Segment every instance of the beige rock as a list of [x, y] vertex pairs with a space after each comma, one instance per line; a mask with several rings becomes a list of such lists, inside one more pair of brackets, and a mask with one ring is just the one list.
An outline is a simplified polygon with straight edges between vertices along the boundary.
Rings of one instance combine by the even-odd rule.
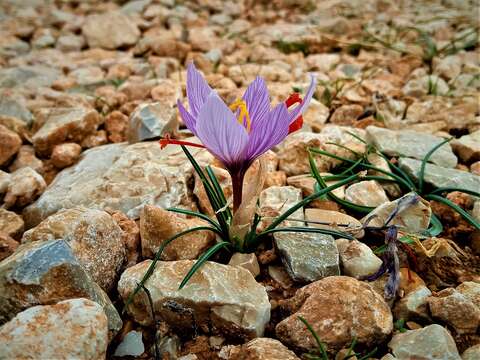
[[61, 359], [73, 358], [92, 359], [100, 359], [105, 358], [108, 344], [108, 335], [107, 318], [101, 306], [95, 302], [87, 299], [73, 299], [60, 302], [54, 305], [34, 306], [18, 314], [11, 320], [0, 328], [0, 352], [4, 358], [15, 359]]
[[[375, 152], [372, 152], [367, 155], [367, 159], [369, 163], [378, 168], [387, 172], [391, 172], [391, 170], [387, 160]], [[401, 189], [397, 183], [385, 181], [378, 181], [385, 190], [391, 197], [396, 198], [401, 197], [402, 193]], [[389, 177], [386, 174], [376, 170], [368, 169], [368, 175], [376, 176]]]
[[[262, 217], [262, 221], [259, 227], [262, 228], [267, 226], [272, 223], [274, 219], [297, 203], [302, 200], [302, 194], [301, 190], [290, 186], [278, 187], [274, 186], [266, 189], [261, 192], [259, 200], [260, 206], [260, 214]], [[301, 208], [289, 216], [290, 218], [303, 220], [304, 216]], [[285, 224], [289, 224], [291, 226], [298, 226], [302, 222], [294, 221], [286, 221]]]
[[429, 321], [430, 317], [428, 311], [428, 305], [427, 300], [432, 294], [430, 290], [426, 286], [422, 285], [407, 293], [399, 300], [395, 304], [393, 311], [394, 315], [396, 319], [403, 319], [406, 321], [412, 320], [415, 321], [421, 320], [425, 321]]
[[388, 202], [389, 200], [383, 188], [377, 181], [373, 180], [367, 181], [361, 181], [353, 184], [347, 187], [345, 191], [345, 200], [349, 201], [355, 204], [363, 206], [376, 207], [383, 204]]
[[19, 135], [0, 124], [0, 165], [7, 163], [19, 150], [22, 144], [22, 141]]
[[349, 345], [355, 336], [358, 343], [369, 347], [385, 340], [393, 330], [393, 319], [389, 308], [380, 295], [376, 293], [370, 285], [350, 277], [338, 276], [332, 276], [315, 282], [300, 289], [288, 302], [292, 315], [281, 321], [276, 327], [276, 333], [279, 339], [284, 343], [304, 351], [312, 350], [316, 348], [315, 340], [305, 326], [297, 317], [302, 316], [312, 327], [329, 350], [338, 350]]
[[[397, 214], [390, 223], [390, 225], [396, 225], [408, 232], [417, 233], [421, 233], [428, 228], [432, 211], [428, 202], [416, 194], [412, 192], [394, 201], [382, 204], [367, 215], [360, 221], [364, 223], [369, 219], [368, 226], [379, 227], [384, 226], [387, 219], [394, 210], [398, 207], [403, 211], [397, 212]], [[408, 207], [409, 202], [413, 203]]]
[[477, 161], [472, 164], [471, 163], [470, 169], [471, 173], [476, 175], [479, 176], [480, 176], [480, 161]]
[[312, 99], [307, 110], [303, 116], [304, 123], [310, 126], [314, 132], [319, 132], [327, 120], [330, 112], [328, 108], [319, 101], [315, 99]]
[[346, 232], [358, 238], [362, 238], [364, 236], [364, 232], [362, 228], [362, 224], [358, 220], [353, 217], [343, 213], [335, 211], [331, 211], [327, 210], [307, 208], [305, 211], [305, 219], [309, 221], [314, 221], [319, 223], [309, 223], [308, 222], [309, 226]]
[[23, 234], [22, 243], [27, 243], [35, 241], [44, 241], [56, 239], [63, 239], [68, 243], [76, 257], [82, 264], [93, 279], [106, 291], [112, 288], [125, 259], [125, 249], [122, 240], [122, 231], [109, 214], [103, 211], [79, 207], [60, 211], [44, 220], [39, 225]]
[[127, 262], [126, 267], [132, 266], [136, 264], [138, 259], [140, 256], [140, 230], [136, 222], [130, 219], [124, 214], [118, 211], [112, 211], [111, 214], [113, 219], [122, 230], [123, 232], [122, 240], [125, 246], [126, 250], [126, 256]]
[[[349, 148], [354, 151], [362, 153], [365, 151], [365, 144], [359, 141], [345, 131], [351, 131], [362, 137], [363, 131], [331, 125], [322, 128], [322, 132], [317, 134], [306, 132], [297, 132], [290, 135], [279, 147], [279, 152], [277, 153], [279, 160], [279, 170], [285, 171], [288, 176], [310, 173], [310, 169], [307, 148], [316, 148], [330, 152], [338, 156], [353, 159], [354, 154], [350, 151], [328, 143], [335, 143]], [[327, 172], [340, 163], [338, 160], [322, 155], [314, 155], [319, 172]]]
[[72, 108], [58, 108], [52, 109], [45, 124], [33, 135], [32, 140], [36, 151], [42, 155], [49, 156], [55, 145], [63, 143], [67, 141], [78, 142], [82, 140], [88, 135], [94, 132], [101, 121], [99, 114], [94, 110], [81, 107], [76, 107]]
[[469, 299], [463, 294], [452, 288], [447, 288], [437, 293], [435, 297], [431, 297], [427, 300], [431, 314], [435, 318], [445, 322], [451, 326], [460, 334], [475, 334], [480, 324], [480, 309]]
[[107, 134], [105, 130], [100, 130], [88, 135], [82, 140], [81, 145], [82, 147], [87, 149], [103, 145], [108, 143]]
[[400, 360], [423, 359], [434, 359], [457, 360], [461, 360], [460, 356], [456, 347], [455, 341], [447, 330], [438, 324], [432, 324], [421, 329], [408, 331], [404, 333], [396, 333], [388, 345], [391, 349], [396, 359]]
[[459, 285], [456, 289], [459, 292], [471, 301], [476, 307], [480, 309], [480, 284], [477, 283], [472, 281], [466, 281]]
[[83, 26], [82, 31], [90, 48], [100, 47], [106, 49], [115, 49], [122, 46], [130, 45], [134, 45], [137, 41], [140, 35], [140, 32], [134, 22], [127, 16], [119, 12], [112, 12], [110, 11], [103, 14], [92, 14], [87, 17]]
[[[143, 257], [153, 257], [162, 243], [178, 233], [187, 229], [198, 226], [207, 225], [205, 222], [197, 219], [186, 219], [174, 213], [158, 207], [147, 205], [143, 209], [140, 215], [140, 229], [142, 252]], [[160, 259], [167, 260], [191, 260], [196, 258], [214, 244], [215, 240], [215, 234], [210, 231], [196, 231], [178, 238], [169, 244], [164, 250]]]
[[[314, 193], [316, 189], [315, 188], [316, 181], [310, 174], [301, 175], [293, 176], [287, 178], [287, 184], [295, 187], [301, 189], [304, 197], [308, 196]], [[311, 202], [309, 206], [322, 209], [329, 210], [333, 211], [340, 210], [340, 206], [335, 202], [331, 200], [323, 198], [319, 198]], [[334, 195], [343, 200], [345, 196], [345, 186], [342, 186], [332, 191]], [[327, 181], [326, 184], [330, 186], [336, 183], [336, 181]], [[332, 174], [326, 173], [322, 173], [320, 175], [324, 176], [328, 176]]]
[[0, 233], [3, 233], [15, 239], [19, 239], [23, 233], [24, 229], [24, 222], [22, 217], [13, 212], [0, 208]]
[[242, 267], [246, 269], [255, 277], [260, 274], [260, 269], [257, 258], [255, 253], [246, 254], [242, 253], [235, 253], [231, 258], [228, 265]]
[[52, 152], [51, 159], [53, 163], [56, 167], [61, 169], [69, 166], [73, 164], [77, 161], [80, 156], [82, 150], [81, 146], [75, 143], [64, 143], [55, 146]]
[[34, 170], [29, 167], [23, 167], [13, 173], [4, 198], [4, 207], [7, 209], [14, 206], [24, 206], [29, 204], [32, 202], [45, 190], [46, 186], [45, 179]]
[[0, 171], [0, 195], [2, 195], [6, 192], [11, 181], [11, 174], [8, 173], [1, 170]]
[[463, 136], [458, 139], [454, 139], [451, 143], [453, 149], [458, 155], [462, 161], [468, 163], [474, 161], [480, 160], [480, 129], [470, 134]]
[[478, 344], [473, 346], [472, 346], [466, 350], [462, 353], [462, 360], [475, 360], [479, 358], [480, 356], [480, 344]]
[[16, 249], [19, 245], [19, 243], [4, 233], [0, 232], [0, 261], [4, 260], [6, 258], [12, 254], [13, 254]]
[[264, 189], [274, 186], [285, 186], [287, 178], [285, 172], [281, 171], [275, 171], [271, 172], [267, 172], [264, 184]]
[[[251, 338], [261, 336], [270, 318], [270, 305], [265, 288], [257, 283], [249, 271], [240, 267], [224, 265], [208, 261], [194, 274], [184, 288], [178, 290], [179, 284], [195, 262], [185, 260], [181, 261], [158, 262], [156, 266], [154, 272], [145, 285], [151, 294], [157, 318], [164, 320], [173, 328], [181, 331], [190, 330], [194, 325], [192, 321], [205, 332], [211, 332], [225, 336], [235, 336], [239, 338]], [[125, 301], [141, 279], [151, 264], [149, 259], [126, 270], [122, 275], [118, 285], [118, 289], [121, 296]], [[141, 293], [134, 298], [127, 310], [139, 324], [147, 325], [152, 323], [150, 311], [146, 304], [147, 298]]]
[[343, 105], [337, 109], [335, 111], [332, 115], [330, 121], [331, 123], [339, 125], [344, 125], [353, 126], [357, 120], [364, 112], [363, 107], [357, 104], [350, 105]]
[[107, 132], [108, 136], [108, 140], [115, 143], [121, 142], [126, 140], [126, 133], [128, 125], [128, 117], [119, 111], [114, 111], [106, 116], [105, 121], [105, 128]]
[[344, 274], [350, 276], [357, 278], [360, 278], [371, 275], [376, 273], [382, 264], [382, 260], [376, 256], [370, 248], [365, 244], [357, 240], [337, 239], [336, 242], [339, 253], [341, 263]]
[[44, 168], [43, 162], [35, 156], [35, 151], [33, 147], [29, 145], [22, 145], [20, 148], [14, 161], [9, 168], [10, 172], [13, 172], [23, 167], [29, 167], [42, 175]]
[[243, 345], [228, 349], [228, 354], [226, 359], [231, 360], [300, 360], [297, 356], [279, 341], [271, 338], [256, 338]]
[[83, 86], [97, 85], [101, 84], [104, 80], [105, 76], [104, 71], [100, 67], [96, 66], [89, 66], [83, 67], [72, 71], [69, 75], [70, 78], [74, 79], [76, 85]]

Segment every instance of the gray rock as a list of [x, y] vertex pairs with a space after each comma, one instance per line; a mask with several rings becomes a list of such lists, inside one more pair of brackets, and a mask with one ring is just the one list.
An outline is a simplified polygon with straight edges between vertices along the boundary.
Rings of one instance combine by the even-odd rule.
[[[382, 152], [390, 156], [404, 156], [422, 160], [431, 149], [444, 140], [442, 138], [432, 135], [408, 130], [400, 131], [395, 131], [368, 125], [367, 130], [367, 140], [369, 144], [373, 144]], [[441, 166], [453, 168], [457, 165], [457, 159], [448, 143], [443, 145], [431, 156], [429, 161]]]
[[[152, 275], [148, 280], [145, 285], [151, 294], [157, 318], [165, 321], [171, 326], [181, 331], [191, 330], [195, 327], [224, 336], [236, 336], [242, 338], [251, 338], [261, 336], [270, 318], [270, 305], [265, 288], [257, 282], [249, 271], [240, 267], [224, 265], [208, 261], [201, 266], [181, 291], [178, 287], [182, 280], [196, 261], [184, 260], [178, 261], [158, 262]], [[126, 301], [151, 264], [150, 259], [127, 269], [122, 275], [118, 285], [119, 294]], [[139, 324], [148, 325], [152, 323], [152, 318], [145, 294], [141, 291], [128, 307], [128, 311]]]
[[63, 300], [82, 297], [92, 300], [101, 305], [108, 319], [108, 327], [111, 338], [119, 331], [122, 326], [121, 318], [105, 292], [93, 281], [76, 258], [71, 248], [65, 240], [53, 240], [43, 242], [35, 242], [22, 245], [10, 256], [0, 262], [0, 324], [7, 322], [20, 312], [32, 306], [52, 304]]
[[253, 360], [299, 360], [295, 353], [290, 350], [278, 340], [269, 338], [256, 338], [243, 345], [223, 347], [225, 350], [222, 349], [222, 353], [225, 353], [226, 357], [220, 357], [225, 359], [234, 360], [246, 359]]
[[[454, 187], [466, 189], [473, 191], [478, 191], [480, 188], [480, 176], [464, 171], [442, 167], [431, 164], [427, 164], [425, 168], [425, 182], [431, 184], [436, 187]], [[417, 174], [419, 173], [421, 165], [421, 161], [408, 158], [401, 158], [399, 161], [399, 165], [401, 169], [407, 172], [407, 174], [417, 180]]]
[[[70, 208], [80, 205], [90, 208], [103, 209], [110, 208], [121, 211], [131, 218], [138, 218], [141, 210], [146, 203], [164, 208], [173, 207], [182, 207], [193, 208], [187, 184], [192, 175], [192, 169], [181, 149], [172, 145], [162, 151], [156, 141], [130, 145], [123, 143], [100, 146], [84, 152], [76, 164], [60, 172], [41, 197], [24, 211], [24, 218], [28, 228], [34, 226], [48, 216], [63, 208]], [[202, 156], [212, 158], [205, 151], [190, 150], [199, 162]]]
[[101, 306], [95, 302], [85, 299], [64, 300], [54, 305], [34, 306], [18, 314], [11, 320], [0, 328], [0, 355], [2, 359], [100, 359], [105, 358], [108, 344], [108, 335], [107, 318]]
[[454, 340], [447, 330], [438, 324], [433, 324], [417, 330], [413, 330], [402, 333], [396, 334], [388, 344], [396, 358], [400, 360], [422, 359], [441, 360], [461, 360]]
[[145, 350], [145, 348], [142, 339], [142, 332], [138, 331], [129, 331], [125, 336], [122, 341], [117, 347], [113, 355], [119, 357], [126, 356], [140, 356]]
[[0, 69], [0, 88], [6, 88], [23, 87], [32, 88], [32, 89], [45, 86], [48, 87], [61, 76], [61, 72], [57, 69], [41, 65], [28, 65], [17, 67]]
[[340, 275], [339, 262], [339, 255], [333, 236], [317, 233], [297, 233], [283, 232], [274, 234], [275, 245], [279, 252], [283, 263], [293, 280], [304, 283], [316, 281], [328, 276], [336, 275]]
[[123, 233], [121, 229], [109, 214], [100, 210], [78, 207], [71, 209], [65, 209], [47, 218], [34, 228], [23, 234], [22, 243], [27, 243], [37, 241], [46, 241], [56, 239], [63, 239], [68, 243], [76, 257], [96, 283], [106, 291], [110, 290], [114, 285], [125, 258], [125, 247], [122, 239]]
[[467, 163], [476, 161], [480, 160], [480, 129], [470, 134], [466, 135], [452, 141], [451, 144], [454, 150], [462, 160], [462, 161]]
[[25, 99], [21, 97], [17, 96], [13, 96], [9, 94], [4, 93], [0, 98], [0, 116], [7, 116], [15, 118], [21, 120], [28, 128], [33, 121], [33, 115], [26, 106]]
[[127, 136], [129, 143], [134, 143], [154, 138], [158, 138], [166, 133], [173, 134], [178, 130], [178, 124], [176, 114], [176, 110], [172, 107], [157, 101], [156, 103], [146, 104], [139, 105], [131, 115], [127, 132]]

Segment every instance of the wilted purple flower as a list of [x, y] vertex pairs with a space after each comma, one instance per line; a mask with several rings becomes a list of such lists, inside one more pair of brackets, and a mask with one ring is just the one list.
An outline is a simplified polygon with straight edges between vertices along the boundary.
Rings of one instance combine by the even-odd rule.
[[[190, 111], [187, 111], [181, 102], [177, 102], [180, 113], [185, 124], [192, 133], [197, 136], [209, 151], [222, 162], [231, 175], [234, 194], [234, 211], [241, 204], [243, 179], [246, 171], [257, 158], [282, 141], [289, 133], [290, 125], [298, 126], [298, 119], [306, 109], [313, 95], [316, 85], [315, 77], [311, 76], [311, 83], [302, 102], [299, 98], [290, 99], [289, 105], [299, 101], [301, 103], [289, 112], [287, 103], [280, 103], [271, 110], [269, 94], [265, 82], [261, 77], [257, 77], [248, 87], [243, 97], [229, 106], [209, 86], [192, 62], [187, 68], [187, 95]], [[167, 140], [162, 143], [174, 143], [181, 144], [181, 141], [171, 141]]]
[[384, 289], [384, 295], [385, 299], [389, 300], [394, 298], [398, 289], [400, 281], [400, 267], [399, 263], [397, 242], [398, 230], [396, 226], [392, 225], [393, 226], [388, 226], [385, 235], [386, 249], [382, 257], [382, 264], [379, 270], [374, 274], [365, 278], [365, 280], [372, 281], [377, 279], [385, 273], [389, 275], [387, 282]]

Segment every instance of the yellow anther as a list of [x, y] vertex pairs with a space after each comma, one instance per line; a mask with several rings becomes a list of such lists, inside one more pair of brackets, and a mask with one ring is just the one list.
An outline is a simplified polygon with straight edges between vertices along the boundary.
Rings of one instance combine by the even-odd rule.
[[250, 131], [251, 123], [251, 121], [249, 113], [245, 101], [238, 99], [229, 106], [232, 111], [236, 111], [237, 109], [241, 109], [240, 110], [237, 121], [243, 126], [245, 121], [246, 123], [246, 128], [248, 132]]

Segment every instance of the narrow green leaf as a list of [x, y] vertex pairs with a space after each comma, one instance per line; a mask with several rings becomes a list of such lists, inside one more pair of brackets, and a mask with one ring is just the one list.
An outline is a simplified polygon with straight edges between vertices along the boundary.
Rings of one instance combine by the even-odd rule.
[[232, 245], [229, 243], [231, 242], [223, 241], [216, 244], [210, 248], [204, 253], [203, 253], [187, 273], [179, 286], [179, 290], [181, 290], [200, 267], [212, 256], [221, 249], [223, 248], [227, 248]]
[[222, 231], [220, 225], [208, 216], [202, 213], [180, 208], [167, 208], [167, 210], [173, 212], [192, 216], [197, 217], [201, 219], [206, 221], [215, 227], [220, 231]]
[[316, 341], [319, 352], [322, 356], [322, 359], [327, 360], [328, 360], [328, 357], [324, 344], [323, 344], [315, 331], [307, 321], [307, 320], [300, 316], [298, 316], [298, 319], [305, 325]]
[[336, 146], [340, 148], [348, 151], [355, 155], [355, 156], [360, 157], [363, 155], [351, 149], [346, 146], [332, 142], [326, 142], [326, 144], [332, 145]]
[[454, 138], [453, 137], [445, 139], [428, 151], [428, 152], [423, 159], [421, 165], [418, 175], [418, 185], [419, 193], [421, 194], [423, 193], [424, 181], [425, 171], [426, 165], [428, 161], [435, 151], [437, 150], [446, 143], [452, 140]]
[[131, 303], [136, 295], [142, 288], [146, 282], [153, 273], [156, 265], [160, 258], [162, 253], [166, 246], [176, 239], [182, 236], [195, 231], [206, 230], [212, 231], [222, 236], [222, 233], [215, 228], [210, 227], [206, 226], [197, 226], [183, 231], [176, 234], [163, 242], [156, 253], [153, 260], [142, 279], [133, 292], [129, 296], [124, 306], [122, 313], [124, 313], [126, 309]]
[[212, 207], [223, 232], [223, 237], [228, 236], [228, 224], [226, 216], [223, 212], [218, 212], [223, 206], [217, 196], [215, 191], [210, 183], [199, 165], [185, 146], [181, 145], [184, 152], [194, 168], [196, 172], [200, 178], [205, 189], [207, 196]]
[[431, 194], [424, 197], [428, 200], [432, 200], [440, 202], [450, 207], [461, 215], [464, 219], [478, 230], [480, 230], [480, 223], [469, 214], [463, 209], [451, 201], [443, 197], [437, 195]]
[[[328, 192], [327, 195], [329, 197], [334, 201], [351, 210], [362, 213], [367, 213], [371, 212], [374, 208], [365, 206], [358, 205], [353, 203], [339, 198], [331, 192]], [[322, 189], [326, 189], [327, 185], [322, 178], [318, 170], [314, 159], [310, 151], [309, 154], [309, 159], [311, 171], [313, 176], [316, 180], [319, 185]]]
[[318, 198], [337, 188], [350, 183], [359, 178], [358, 174], [355, 174], [324, 189], [308, 196], [301, 201], [291, 207], [286, 211], [283, 214], [279, 215], [265, 231], [259, 234], [260, 237], [264, 232], [275, 228], [287, 218], [297, 210], [303, 207]]
[[225, 197], [224, 193], [219, 183], [217, 178], [214, 173], [211, 167], [207, 166], [206, 168], [207, 174], [209, 177], [215, 191], [217, 195], [221, 202], [222, 208], [226, 208], [225, 211], [228, 218], [232, 218], [232, 215], [230, 209], [227, 205], [227, 201]]
[[284, 228], [277, 228], [266, 230], [261, 234], [264, 235], [279, 232], [292, 232], [315, 233], [319, 233], [324, 234], [331, 235], [337, 238], [345, 238], [351, 240], [356, 240], [353, 236], [345, 232], [334, 230], [321, 228], [311, 227], [288, 227]]
[[352, 132], [348, 131], [345, 132], [350, 135], [359, 141], [365, 144], [367, 144], [367, 142], [359, 136], [356, 134]]
[[390, 168], [391, 169], [400, 175], [410, 186], [406, 188], [412, 191], [416, 191], [416, 187], [414, 182], [408, 174], [399, 167], [392, 162], [386, 155], [380, 152], [377, 152], [388, 164]]
[[437, 194], [447, 192], [453, 192], [455, 191], [465, 193], [480, 198], [480, 193], [466, 189], [454, 187], [441, 187], [443, 188], [438, 188], [431, 192], [430, 194]]
[[435, 237], [439, 235], [443, 230], [443, 225], [436, 215], [432, 213], [431, 215], [430, 222], [430, 226], [426, 231], [427, 235], [431, 237]]

